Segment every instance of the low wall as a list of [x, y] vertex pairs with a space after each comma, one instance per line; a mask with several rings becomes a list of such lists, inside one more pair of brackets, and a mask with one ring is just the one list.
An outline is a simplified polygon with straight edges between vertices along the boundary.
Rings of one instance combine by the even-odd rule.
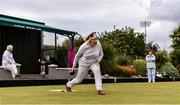
[[[11, 71], [7, 70], [4, 69], [3, 66], [0, 66], [0, 80], [11, 80], [12, 78]], [[20, 70], [21, 64], [17, 64], [18, 75], [19, 73], [20, 75]]]
[[[69, 73], [69, 69], [71, 68], [58, 68], [57, 65], [53, 65], [55, 64], [47, 66], [49, 67], [49, 71], [48, 78], [51, 79], [73, 79], [77, 74], [77, 70], [79, 69], [75, 68], [75, 74], [74, 75], [70, 75]], [[85, 79], [89, 79], [90, 77], [87, 72], [84, 78]]]

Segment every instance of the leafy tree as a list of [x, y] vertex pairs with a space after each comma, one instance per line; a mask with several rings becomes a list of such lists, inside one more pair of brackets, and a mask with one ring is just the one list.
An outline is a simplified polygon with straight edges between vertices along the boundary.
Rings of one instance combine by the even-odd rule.
[[132, 28], [130, 27], [127, 27], [123, 28], [114, 30], [111, 32], [106, 32], [106, 34], [102, 34], [102, 38], [105, 39], [108, 44], [113, 46], [113, 52], [117, 55], [126, 55], [131, 56], [135, 58], [137, 56], [145, 56], [146, 46], [144, 36], [144, 34], [142, 33], [134, 32], [136, 31]]
[[173, 65], [176, 66], [180, 64], [180, 24], [179, 26], [175, 28], [170, 36], [171, 40], [172, 38], [172, 43], [171, 48], [172, 46], [173, 50], [170, 55], [170, 56], [172, 60]]
[[159, 44], [155, 43], [152, 41], [147, 44], [147, 49], [151, 50], [155, 52], [157, 52], [160, 48]]
[[171, 47], [175, 49], [180, 49], [180, 24], [178, 27], [174, 29], [174, 30], [170, 36], [171, 40], [172, 38], [172, 43]]
[[171, 60], [173, 61], [171, 61], [174, 66], [180, 65], [180, 49], [174, 49], [170, 54]]

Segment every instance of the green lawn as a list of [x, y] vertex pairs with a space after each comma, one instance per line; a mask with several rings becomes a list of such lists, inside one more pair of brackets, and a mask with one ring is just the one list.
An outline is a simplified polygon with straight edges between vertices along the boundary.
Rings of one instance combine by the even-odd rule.
[[107, 95], [103, 96], [100, 96], [96, 94], [94, 84], [88, 84], [78, 85], [73, 88], [74, 90], [78, 90], [71, 93], [65, 92], [54, 92], [48, 90], [51, 90], [64, 89], [64, 85], [48, 86], [40, 86], [22, 87], [18, 87], [0, 88], [0, 104], [66, 104], [64, 103], [73, 104], [125, 104], [180, 104], [180, 82], [162, 82], [160, 83], [123, 83], [105, 84], [103, 85]]

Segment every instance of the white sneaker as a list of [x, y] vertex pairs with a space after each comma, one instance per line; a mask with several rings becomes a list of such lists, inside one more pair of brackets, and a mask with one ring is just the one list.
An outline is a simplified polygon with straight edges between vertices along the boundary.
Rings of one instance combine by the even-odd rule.
[[43, 75], [43, 72], [41, 72], [40, 75]]
[[42, 74], [43, 75], [45, 75], [47, 73], [43, 71]]
[[41, 75], [44, 79], [45, 77], [46, 72], [42, 72], [42, 75]]

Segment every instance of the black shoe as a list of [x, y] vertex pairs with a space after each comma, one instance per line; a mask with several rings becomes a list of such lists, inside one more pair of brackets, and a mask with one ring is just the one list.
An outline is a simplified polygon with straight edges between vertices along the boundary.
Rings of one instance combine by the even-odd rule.
[[98, 95], [106, 95], [104, 91], [102, 90], [98, 90], [97, 93], [98, 91]]

